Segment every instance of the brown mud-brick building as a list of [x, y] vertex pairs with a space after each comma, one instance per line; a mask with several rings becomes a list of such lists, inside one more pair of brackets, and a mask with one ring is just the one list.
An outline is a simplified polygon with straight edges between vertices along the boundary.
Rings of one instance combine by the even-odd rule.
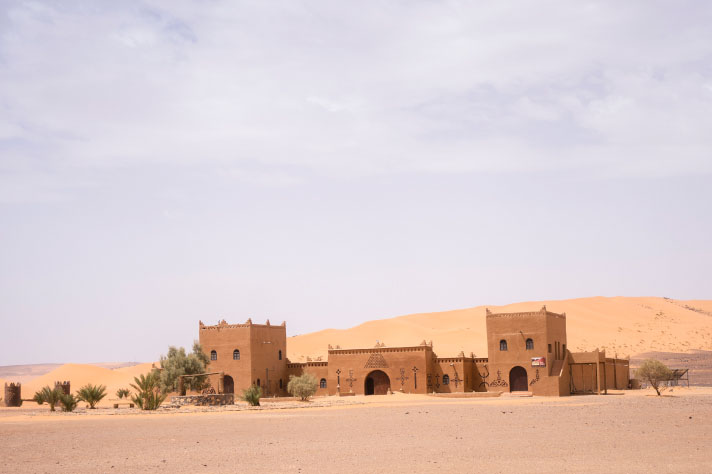
[[398, 391], [405, 393], [528, 392], [535, 395], [560, 396], [581, 393], [601, 393], [610, 388], [626, 389], [629, 381], [629, 360], [607, 358], [602, 351], [572, 353], [567, 350], [566, 315], [549, 312], [544, 306], [540, 311], [496, 314], [486, 310], [488, 358], [477, 358], [461, 353], [454, 357], [439, 358], [433, 350], [432, 341], [409, 347], [387, 347], [381, 342], [372, 348], [346, 349], [328, 347], [328, 361], [318, 360], [292, 364], [286, 357], [286, 325], [254, 324], [250, 319], [244, 324], [227, 324], [224, 320], [214, 326], [206, 326], [200, 321], [200, 343], [211, 361], [209, 370], [220, 374], [211, 376], [211, 384], [220, 393], [232, 393], [246, 388], [253, 384], [261, 387], [265, 396], [286, 396], [289, 376], [311, 373], [319, 382], [318, 395], [345, 395], [354, 394], [375, 395]]

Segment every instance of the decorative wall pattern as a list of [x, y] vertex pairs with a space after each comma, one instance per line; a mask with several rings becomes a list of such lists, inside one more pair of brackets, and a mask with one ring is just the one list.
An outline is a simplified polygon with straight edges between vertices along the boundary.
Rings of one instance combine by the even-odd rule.
[[388, 364], [385, 359], [381, 353], [374, 353], [370, 355], [370, 356], [367, 362], [363, 368], [389, 368]]

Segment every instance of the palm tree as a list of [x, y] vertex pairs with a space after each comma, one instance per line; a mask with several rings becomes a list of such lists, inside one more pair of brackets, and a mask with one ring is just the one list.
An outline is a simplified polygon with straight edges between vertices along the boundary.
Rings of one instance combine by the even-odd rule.
[[92, 385], [88, 384], [78, 390], [77, 395], [77, 399], [88, 403], [91, 409], [95, 409], [97, 403], [103, 399], [107, 395], [106, 391], [106, 387], [102, 385]]
[[166, 398], [167, 395], [162, 393], [159, 386], [159, 375], [157, 371], [154, 371], [144, 376], [143, 374], [134, 378], [136, 383], [131, 385], [138, 394], [131, 398], [135, 404], [143, 410], [156, 410]]
[[55, 405], [61, 402], [61, 395], [64, 393], [55, 388], [53, 389], [48, 386], [45, 386], [39, 391], [34, 394], [33, 400], [40, 405], [44, 403], [48, 403], [51, 411], [55, 411]]

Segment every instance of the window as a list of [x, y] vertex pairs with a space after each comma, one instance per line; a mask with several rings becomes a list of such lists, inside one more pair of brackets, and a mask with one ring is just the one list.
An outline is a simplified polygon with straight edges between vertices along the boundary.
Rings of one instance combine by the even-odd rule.
[[260, 379], [258, 378], [256, 382], [256, 384], [259, 388], [261, 386], [260, 383]]
[[283, 387], [283, 383], [282, 379], [279, 379], [279, 388], [282, 389]]
[[552, 351], [552, 345], [550, 344], [548, 344], [548, 353], [551, 353]]
[[282, 360], [282, 352], [283, 351], [279, 350], [278, 355], [278, 359], [281, 360]]
[[449, 375], [445, 374], [443, 377], [442, 382], [443, 380], [443, 385], [449, 385]]
[[327, 388], [327, 382], [325, 378], [322, 378], [320, 381], [320, 385], [319, 385], [321, 389], [323, 389]]
[[212, 350], [210, 354], [210, 360], [215, 361], [213, 360], [217, 360], [217, 352], [214, 350]]
[[529, 337], [526, 341], [526, 350], [533, 350], [534, 348], [534, 344], [532, 339], [530, 338]]
[[563, 344], [562, 347], [563, 348], [562, 355], [562, 359], [565, 356], [566, 352], [566, 344]]
[[233, 352], [233, 360], [240, 360], [240, 351], [237, 349], [236, 348]]
[[500, 343], [500, 351], [507, 351], [507, 344], [506, 340], [501, 340]]

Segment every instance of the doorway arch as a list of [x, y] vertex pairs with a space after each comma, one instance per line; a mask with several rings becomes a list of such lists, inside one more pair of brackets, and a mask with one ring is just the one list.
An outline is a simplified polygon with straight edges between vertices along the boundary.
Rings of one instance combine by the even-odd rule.
[[227, 394], [235, 393], [234, 392], [234, 381], [232, 377], [228, 375], [225, 375], [223, 381], [223, 392]]
[[390, 380], [387, 374], [380, 370], [375, 370], [370, 372], [365, 379], [364, 388], [364, 395], [383, 395], [387, 394], [390, 387]]
[[511, 369], [509, 376], [510, 390], [511, 392], [518, 391], [528, 391], [528, 381], [526, 369], [520, 366], [516, 366]]

